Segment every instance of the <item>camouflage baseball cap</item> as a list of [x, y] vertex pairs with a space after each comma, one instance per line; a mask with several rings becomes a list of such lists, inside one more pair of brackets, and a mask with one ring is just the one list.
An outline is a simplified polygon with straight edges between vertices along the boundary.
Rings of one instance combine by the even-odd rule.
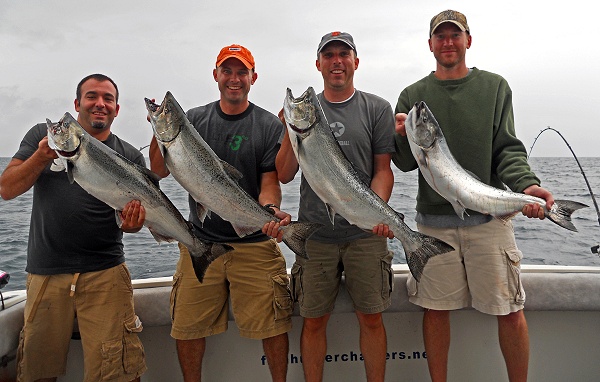
[[441, 12], [432, 18], [430, 24], [429, 36], [431, 37], [438, 26], [445, 22], [449, 22], [453, 23], [458, 26], [461, 30], [465, 32], [470, 33], [470, 29], [467, 23], [467, 20], [465, 15], [457, 11], [451, 10], [446, 10]]

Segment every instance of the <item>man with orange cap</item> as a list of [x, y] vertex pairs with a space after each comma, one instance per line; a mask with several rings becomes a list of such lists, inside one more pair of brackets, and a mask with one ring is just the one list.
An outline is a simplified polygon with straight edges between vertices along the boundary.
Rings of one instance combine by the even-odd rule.
[[[292, 305], [285, 260], [275, 238], [271, 238], [260, 231], [240, 238], [229, 223], [214, 213], [202, 223], [198, 217], [196, 201], [189, 196], [190, 218], [200, 239], [211, 242], [226, 242], [235, 249], [217, 259], [209, 266], [202, 284], [196, 278], [188, 251], [180, 244], [180, 258], [173, 280], [173, 295], [171, 309], [173, 322], [171, 334], [176, 340], [179, 361], [185, 381], [200, 381], [202, 361], [206, 346], [205, 337], [221, 333], [228, 328], [228, 298], [241, 336], [253, 339], [261, 339], [273, 381], [285, 381], [287, 373], [288, 332], [291, 328]], [[261, 204], [274, 210], [275, 215], [287, 224], [291, 216], [279, 210], [281, 191], [274, 162], [284, 133], [283, 124], [276, 116], [248, 101], [249, 90], [257, 79], [254, 59], [250, 51], [243, 46], [234, 44], [223, 48], [218, 55], [213, 75], [220, 92], [220, 99], [203, 106], [193, 108], [187, 112], [188, 119], [217, 155], [240, 171], [244, 175], [239, 181], [240, 186]], [[155, 138], [152, 138], [150, 153], [152, 170], [163, 177], [169, 174]]]

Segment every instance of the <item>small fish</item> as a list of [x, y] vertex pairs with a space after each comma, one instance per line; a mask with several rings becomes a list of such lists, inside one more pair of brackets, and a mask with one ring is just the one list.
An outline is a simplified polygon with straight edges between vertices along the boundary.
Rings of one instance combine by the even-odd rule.
[[290, 89], [287, 89], [287, 95], [284, 101], [284, 115], [291, 143], [303, 175], [314, 191], [325, 204], [333, 225], [335, 213], [339, 214], [352, 224], [369, 231], [380, 223], [388, 225], [397, 239], [401, 241], [410, 270], [416, 281], [420, 280], [424, 268], [430, 258], [453, 250], [453, 247], [442, 241], [412, 230], [403, 221], [404, 216], [394, 210], [369, 187], [360, 177], [358, 173], [346, 157], [331, 130], [313, 88], [309, 87], [299, 98], [294, 98]]
[[196, 275], [201, 282], [207, 268], [214, 259], [233, 249], [230, 245], [203, 242], [193, 234], [192, 225], [184, 219], [180, 212], [158, 186], [159, 177], [149, 170], [130, 161], [87, 133], [70, 114], [66, 113], [57, 124], [47, 120], [48, 138], [49, 145], [59, 156], [51, 168], [55, 171], [66, 171], [70, 182], [77, 182], [82, 188], [95, 197], [115, 209], [117, 224], [121, 222], [119, 213], [127, 203], [134, 199], [140, 201], [146, 212], [145, 224], [158, 242], [165, 241], [171, 242], [176, 240], [187, 246], [192, 258]]
[[422, 100], [409, 111], [405, 124], [407, 136], [412, 153], [418, 164], [421, 173], [429, 185], [443, 197], [450, 202], [458, 216], [463, 219], [467, 209], [490, 215], [503, 220], [511, 219], [528, 204], [537, 204], [543, 207], [545, 216], [550, 220], [560, 226], [572, 231], [577, 231], [571, 220], [571, 214], [575, 211], [589, 206], [579, 202], [567, 200], [556, 200], [549, 211], [546, 207], [546, 201], [538, 197], [496, 188], [483, 183], [475, 176], [463, 168], [454, 158], [447, 144], [442, 131], [433, 114]]
[[[168, 169], [175, 179], [192, 197], [196, 201], [199, 220], [203, 222], [213, 211], [223, 219], [231, 223], [238, 236], [243, 237], [258, 231], [269, 221], [280, 221], [270, 210], [263, 207], [237, 183], [242, 175], [235, 167], [220, 159], [189, 121], [180, 105], [171, 93], [167, 92], [162, 104], [158, 105], [146, 98], [145, 100], [153, 130]], [[283, 233], [283, 242], [297, 255], [306, 258], [305, 241], [311, 234], [322, 226], [321, 224], [295, 221], [279, 228]]]

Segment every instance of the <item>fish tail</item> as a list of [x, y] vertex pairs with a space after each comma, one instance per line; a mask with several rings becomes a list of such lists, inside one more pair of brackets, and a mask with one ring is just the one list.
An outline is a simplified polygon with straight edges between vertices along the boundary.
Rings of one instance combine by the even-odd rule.
[[283, 242], [297, 255], [308, 260], [308, 255], [305, 248], [306, 240], [317, 230], [324, 225], [318, 223], [300, 222], [296, 221], [282, 227], [283, 235]]
[[553, 206], [549, 211], [545, 210], [545, 216], [549, 218], [553, 222], [558, 225], [571, 231], [577, 232], [578, 231], [574, 225], [571, 220], [571, 214], [575, 211], [589, 206], [582, 203], [574, 201], [566, 200], [555, 200]]
[[425, 235], [418, 232], [413, 233], [418, 236], [414, 242], [419, 243], [417, 248], [413, 250], [407, 250], [405, 246], [405, 255], [409, 269], [413, 277], [419, 282], [423, 272], [423, 271], [429, 259], [435, 256], [455, 250], [452, 246], [443, 241], [431, 236]]
[[233, 247], [227, 244], [215, 243], [202, 242], [198, 240], [199, 244], [195, 246], [194, 250], [189, 250], [195, 274], [200, 283], [202, 283], [204, 276], [209, 265], [220, 256], [234, 249]]

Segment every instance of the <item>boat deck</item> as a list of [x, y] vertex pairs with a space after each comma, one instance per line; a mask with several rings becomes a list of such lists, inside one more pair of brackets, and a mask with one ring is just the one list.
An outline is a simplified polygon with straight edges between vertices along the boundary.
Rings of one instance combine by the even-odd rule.
[[[530, 363], [530, 381], [597, 381], [600, 374], [600, 267], [524, 266], [522, 278], [527, 295], [526, 310], [529, 327], [531, 348]], [[497, 338], [496, 319], [469, 308], [452, 313], [452, 339], [449, 372], [449, 381], [506, 381], [507, 377]], [[384, 313], [388, 342], [387, 380], [394, 381], [401, 380], [420, 381], [429, 379], [421, 332], [422, 309], [410, 303], [407, 298], [406, 283], [408, 272], [406, 265], [394, 265], [395, 281], [391, 307]], [[146, 352], [148, 369], [142, 381], [181, 381], [174, 342], [169, 335], [170, 328], [169, 301], [171, 286], [171, 277], [133, 280], [136, 311], [145, 326], [141, 336]], [[204, 363], [204, 372], [207, 380], [227, 381], [232, 380], [259, 381], [271, 380], [263, 355], [261, 342], [240, 338], [234, 322], [230, 321], [228, 332], [207, 339], [207, 352]], [[352, 304], [346, 290], [342, 287], [328, 327], [328, 356], [325, 369], [325, 380], [365, 380], [358, 339], [358, 328]], [[8, 301], [12, 306], [0, 312], [0, 357], [11, 357], [15, 352], [18, 342], [18, 334], [23, 323], [24, 291], [10, 293]], [[302, 321], [296, 309], [290, 334], [290, 348], [288, 381], [303, 381], [299, 344]], [[81, 381], [82, 352], [80, 342], [73, 339], [69, 357], [68, 375], [58, 381]], [[4, 368], [0, 368], [0, 382], [10, 381], [14, 374], [14, 360]]]

